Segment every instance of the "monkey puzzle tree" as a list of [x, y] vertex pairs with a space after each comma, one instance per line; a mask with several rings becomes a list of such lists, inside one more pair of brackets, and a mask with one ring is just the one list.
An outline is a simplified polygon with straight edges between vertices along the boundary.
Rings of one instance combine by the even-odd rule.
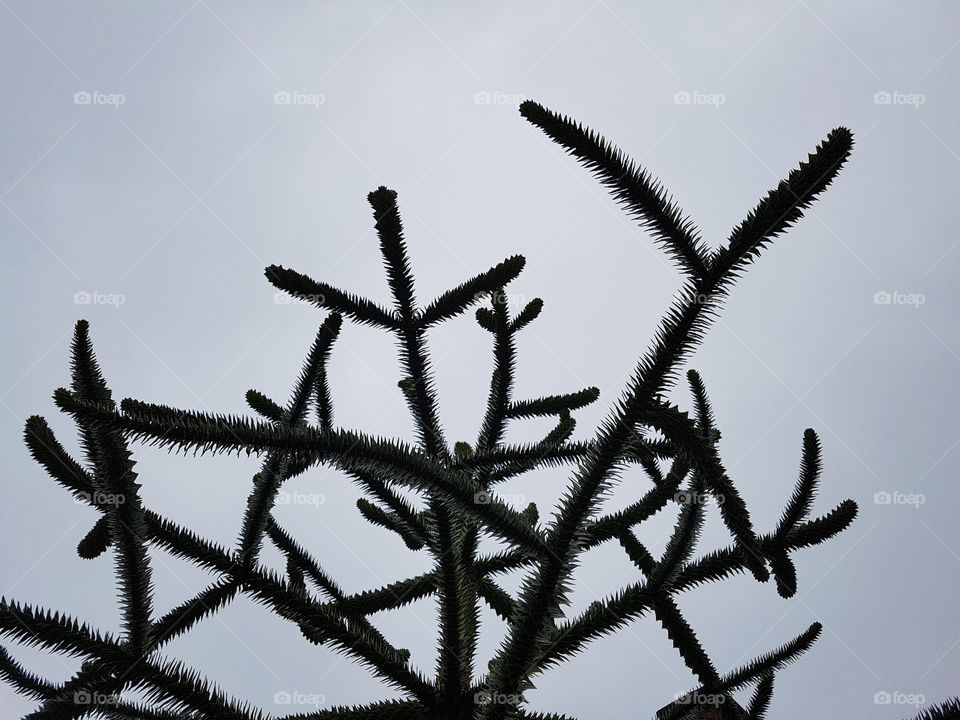
[[[416, 295], [395, 192], [382, 187], [369, 194], [393, 305], [391, 309], [280, 266], [265, 269], [274, 286], [327, 312], [285, 406], [252, 389], [245, 398], [258, 418], [208, 414], [129, 399], [116, 403], [95, 358], [86, 321], [77, 322], [72, 348], [72, 386], [55, 392], [55, 401], [78, 425], [85, 463], [71, 458], [39, 415], [26, 421], [25, 438], [31, 454], [57, 482], [101, 514], [76, 550], [89, 560], [110, 551], [114, 558], [123, 618], [120, 637], [103, 634], [70, 617], [7, 600], [0, 601], [0, 635], [84, 660], [80, 670], [63, 684], [33, 674], [0, 647], [0, 675], [40, 706], [29, 718], [103, 717], [120, 719], [225, 718], [252, 720], [275, 717], [223, 694], [195, 670], [161, 657], [163, 646], [242, 593], [299, 627], [307, 641], [346, 653], [401, 693], [398, 699], [287, 716], [304, 719], [419, 718], [567, 718], [530, 711], [524, 697], [538, 675], [585, 649], [591, 641], [646, 615], [660, 622], [699, 684], [695, 690], [661, 709], [660, 717], [766, 718], [776, 672], [799, 657], [821, 633], [818, 623], [738, 669], [718, 670], [676, 603], [679, 594], [745, 572], [789, 598], [797, 589], [793, 552], [821, 543], [847, 528], [858, 510], [850, 499], [818, 518], [810, 518], [821, 472], [820, 444], [813, 429], [803, 434], [799, 477], [778, 521], [766, 533], [760, 531], [717, 454], [719, 432], [702, 379], [693, 369], [686, 373], [694, 409], [690, 415], [664, 399], [739, 276], [830, 185], [851, 152], [852, 133], [838, 127], [736, 227], [725, 245], [712, 251], [658, 183], [601, 136], [531, 101], [520, 112], [591, 171], [677, 265], [685, 282], [620, 397], [590, 441], [573, 441], [574, 412], [598, 399], [596, 387], [529, 400], [514, 397], [515, 337], [541, 313], [539, 298], [512, 313], [503, 290], [523, 270], [524, 258], [515, 255], [422, 305]], [[284, 482], [321, 464], [341, 470], [363, 491], [357, 510], [370, 522], [395, 532], [411, 550], [429, 553], [433, 568], [422, 574], [357, 594], [346, 594], [310, 552], [278, 524], [271, 511]], [[264, 459], [252, 481], [235, 548], [226, 550], [142, 505], [131, 445], [140, 442], [182, 451], [255, 453]], [[399, 385], [416, 427], [416, 446], [336, 426], [326, 364], [344, 320], [377, 327], [396, 336], [402, 373]], [[476, 321], [491, 337], [494, 361], [487, 405], [475, 443], [448, 443], [441, 424], [426, 337], [430, 329], [477, 306]], [[427, 676], [371, 623], [369, 616], [435, 595], [439, 629], [435, 672]], [[577, 614], [565, 612], [573, 573], [589, 549], [617, 542], [637, 569], [638, 580]], [[154, 609], [148, 546], [153, 545], [217, 574], [211, 586], [164, 614]], [[535, 468], [572, 466], [573, 475], [549, 521], [540, 519], [536, 505], [515, 509], [498, 494], [498, 486]], [[505, 639], [485, 673], [475, 667], [480, 603], [489, 606], [506, 624]], [[622, 510], [604, 513], [600, 502], [627, 465], [639, 465], [651, 484]], [[671, 506], [679, 511], [665, 551], [658, 558], [637, 538], [635, 527]], [[695, 556], [698, 540], [711, 499], [732, 537], [728, 548]], [[557, 424], [541, 441], [519, 445], [505, 442], [507, 424], [532, 417], [554, 417]], [[286, 571], [280, 575], [260, 562], [261, 550], [269, 541], [286, 557]], [[526, 576], [516, 597], [502, 589], [497, 576], [518, 569]], [[497, 552], [480, 553], [483, 537], [499, 540]], [[731, 694], [753, 688], [744, 707]], [[931, 718], [947, 717], [956, 705], [933, 711]]]

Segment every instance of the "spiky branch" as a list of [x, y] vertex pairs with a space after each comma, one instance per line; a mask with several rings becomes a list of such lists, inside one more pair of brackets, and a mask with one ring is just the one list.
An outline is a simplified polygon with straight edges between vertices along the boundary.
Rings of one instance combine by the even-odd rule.
[[[525, 399], [515, 399], [516, 336], [538, 318], [544, 304], [537, 298], [511, 314], [505, 289], [523, 269], [523, 257], [510, 257], [420, 306], [395, 191], [382, 187], [368, 195], [393, 304], [391, 308], [274, 264], [265, 275], [278, 288], [327, 311], [286, 406], [253, 389], [245, 397], [257, 419], [184, 410], [136, 400], [115, 404], [96, 360], [85, 321], [78, 322], [73, 345], [71, 388], [56, 391], [55, 402], [78, 426], [86, 458], [82, 464], [69, 455], [40, 416], [28, 419], [24, 434], [30, 452], [52, 478], [100, 515], [76, 550], [86, 560], [113, 552], [123, 617], [121, 637], [106, 636], [69, 617], [4, 600], [0, 604], [0, 636], [84, 659], [83, 667], [64, 684], [32, 674], [0, 647], [0, 677], [40, 705], [34, 718], [78, 718], [93, 713], [116, 719], [223, 718], [254, 720], [271, 716], [224, 695], [195, 672], [160, 657], [165, 644], [244, 594], [297, 626], [310, 643], [334, 647], [367, 667], [403, 697], [362, 707], [324, 709], [295, 718], [358, 720], [365, 718], [565, 718], [528, 711], [524, 696], [536, 675], [584, 650], [589, 642], [648, 614], [662, 625], [699, 685], [687, 697], [719, 697], [730, 717], [763, 719], [770, 705], [775, 674], [809, 648], [820, 631], [818, 624], [733, 672], [718, 668], [676, 602], [678, 595], [745, 571], [762, 583], [772, 577], [785, 598], [797, 591], [796, 551], [831, 539], [854, 521], [857, 506], [849, 499], [819, 518], [810, 519], [822, 469], [819, 440], [812, 430], [805, 431], [799, 479], [774, 530], [762, 534], [718, 455], [719, 429], [701, 376], [687, 372], [693, 403], [692, 415], [665, 401], [686, 358], [700, 342], [734, 281], [773, 239], [784, 232], [834, 179], [853, 146], [850, 132], [839, 127], [737, 226], [726, 244], [710, 252], [691, 222], [650, 174], [594, 131], [529, 101], [520, 112], [590, 170], [679, 267], [685, 283], [623, 392], [592, 439], [574, 440], [574, 412], [598, 400], [596, 387]], [[321, 464], [341, 469], [363, 493], [356, 505], [363, 519], [394, 533], [407, 547], [433, 557], [430, 571], [357, 594], [348, 594], [324, 571], [322, 562], [278, 524], [271, 511], [284, 482]], [[253, 478], [236, 547], [228, 551], [143, 506], [129, 443], [143, 443], [178, 451], [258, 454], [264, 462]], [[344, 321], [376, 326], [395, 335], [401, 371], [398, 387], [407, 403], [417, 440], [416, 446], [335, 426], [327, 364]], [[449, 445], [443, 433], [426, 332], [478, 305], [474, 319], [493, 339], [493, 365], [487, 403], [475, 442]], [[429, 678], [371, 624], [370, 617], [432, 595], [438, 601], [439, 633], [436, 672]], [[565, 612], [573, 573], [588, 551], [613, 540], [622, 548], [641, 578], [575, 616]], [[154, 615], [148, 549], [153, 544], [218, 575], [212, 585], [163, 615]], [[574, 472], [551, 518], [541, 523], [538, 507], [512, 508], [496, 488], [533, 468], [572, 466]], [[506, 638], [484, 675], [474, 668], [481, 602], [506, 622]], [[626, 465], [639, 465], [650, 482], [626, 508], [605, 514], [600, 503]], [[634, 532], [645, 520], [672, 508], [678, 509], [676, 526], [660, 558], [650, 553]], [[733, 541], [728, 548], [696, 556], [699, 533], [711, 502], [716, 504]], [[505, 441], [510, 423], [551, 416], [557, 423], [540, 441], [519, 445]], [[286, 560], [280, 576], [258, 560], [264, 543], [273, 543]], [[705, 709], [679, 700], [660, 710], [663, 718], [695, 717]], [[497, 576], [510, 570], [527, 573], [516, 597], [502, 589]], [[484, 535], [500, 540], [503, 549], [485, 556], [477, 550]], [[730, 694], [752, 684], [754, 694], [743, 708]], [[128, 703], [119, 696], [129, 690], [141, 690], [145, 703]], [[408, 492], [425, 499], [426, 509], [418, 510]], [[78, 693], [95, 702], [78, 704]]]

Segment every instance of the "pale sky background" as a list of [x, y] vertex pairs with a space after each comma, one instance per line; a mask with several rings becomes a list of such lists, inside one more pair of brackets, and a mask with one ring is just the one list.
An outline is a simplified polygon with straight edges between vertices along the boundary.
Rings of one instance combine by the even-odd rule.
[[[913, 717], [912, 700], [936, 701], [956, 692], [960, 670], [960, 524], [956, 522], [960, 457], [960, 247], [954, 215], [960, 170], [957, 75], [960, 67], [960, 9], [952, 2], [835, 4], [822, 0], [681, 4], [614, 1], [461, 4], [414, 2], [256, 4], [247, 2], [82, 3], [0, 0], [3, 110], [0, 126], [0, 226], [4, 307], [0, 439], [3, 447], [0, 593], [116, 630], [118, 621], [110, 558], [81, 561], [74, 548], [96, 519], [34, 465], [21, 441], [24, 418], [40, 412], [70, 448], [78, 448], [73, 425], [52, 406], [51, 391], [68, 383], [68, 344], [74, 321], [86, 317], [114, 395], [197, 409], [244, 413], [248, 387], [285, 400], [323, 312], [305, 305], [278, 303], [262, 269], [275, 262], [385, 302], [388, 296], [365, 194], [383, 183], [398, 190], [421, 301], [517, 252], [529, 259], [511, 294], [545, 299], [545, 311], [519, 340], [518, 398], [599, 386], [601, 401], [579, 413], [578, 437], [588, 437], [619, 392], [680, 282], [679, 275], [584, 170], [517, 114], [518, 98], [532, 98], [587, 123], [644, 163], [678, 199], [712, 247], [836, 125], [850, 126], [857, 140], [851, 161], [806, 219], [771, 248], [743, 279], [691, 364], [703, 373], [723, 434], [721, 453], [761, 532], [773, 529], [796, 476], [804, 427], [820, 432], [826, 461], [817, 514], [851, 496], [862, 508], [855, 525], [829, 543], [796, 554], [800, 590], [792, 601], [744, 576], [689, 593], [679, 601], [721, 671], [728, 671], [821, 620], [826, 630], [812, 651], [778, 677], [771, 718]], [[365, 669], [302, 640], [301, 635], [243, 598], [166, 648], [233, 693], [279, 715], [312, 707], [274, 704], [277, 692], [321, 696], [325, 707], [391, 696]], [[658, 623], [644, 618], [539, 679], [530, 707], [587, 719], [646, 717], [695, 683]], [[371, 588], [427, 568], [427, 559], [358, 517], [356, 488], [335, 472], [318, 470], [289, 486], [324, 502], [279, 508], [276, 515], [350, 592]], [[190, 459], [142, 447], [137, 454], [145, 504], [224, 544], [233, 544], [256, 459]], [[391, 337], [347, 323], [334, 352], [331, 371], [338, 424], [381, 434], [410, 437]], [[430, 334], [448, 439], [474, 439], [490, 378], [490, 338], [467, 315]], [[433, 672], [435, 604], [428, 600], [374, 620], [423, 670]], [[574, 610], [638, 577], [613, 546], [590, 555], [575, 580]], [[156, 609], [163, 612], [205, 585], [208, 574], [155, 553]], [[518, 503], [536, 500], [545, 516], [570, 473], [551, 469], [505, 486]], [[13, 647], [27, 666], [64, 680], [78, 664]], [[648, 488], [638, 472], [630, 472], [607, 506], [622, 506]], [[499, 643], [503, 625], [484, 613], [481, 668]], [[665, 514], [640, 534], [658, 552], [674, 519]], [[1, 688], [2, 716], [18, 717], [34, 706]], [[546, 423], [515, 423], [511, 438], [536, 438]], [[703, 550], [729, 542], [712, 515]], [[920, 496], [914, 504], [874, 502], [881, 492]], [[95, 304], [75, 304], [75, 293], [97, 293]], [[296, 93], [292, 104], [274, 103], [281, 92]]]

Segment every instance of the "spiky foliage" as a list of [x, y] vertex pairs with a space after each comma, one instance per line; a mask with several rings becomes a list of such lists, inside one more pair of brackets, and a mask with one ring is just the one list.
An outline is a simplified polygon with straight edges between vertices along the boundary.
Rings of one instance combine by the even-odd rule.
[[[225, 696], [194, 671], [162, 658], [163, 645], [243, 594], [295, 625], [311, 643], [330, 646], [362, 663], [403, 697], [356, 708], [337, 707], [288, 718], [343, 719], [566, 718], [528, 711], [524, 696], [538, 675], [585, 649], [589, 642], [648, 614], [662, 625], [699, 685], [690, 694], [663, 707], [661, 717], [703, 717], [710, 710], [689, 698], [717, 698], [724, 717], [763, 718], [770, 704], [775, 673], [802, 655], [821, 631], [816, 623], [781, 646], [732, 671], [718, 668], [676, 602], [681, 593], [744, 571], [763, 583], [773, 576], [781, 596], [796, 592], [795, 551], [830, 539], [853, 522], [857, 506], [849, 499], [818, 519], [809, 519], [821, 472], [820, 445], [812, 429], [804, 434], [800, 477], [777, 526], [758, 534], [753, 518], [718, 456], [719, 431], [702, 378], [691, 369], [692, 415], [665, 401], [689, 352], [698, 344], [734, 281], [771, 241], [789, 227], [836, 176], [853, 146], [850, 132], [839, 127], [734, 230], [727, 244], [709, 252], [693, 224], [648, 173], [595, 132], [529, 101], [520, 112], [586, 166], [680, 267], [686, 282], [618, 401], [590, 440], [573, 441], [573, 412], [597, 400], [596, 387], [531, 399], [515, 398], [516, 335], [537, 318], [544, 306], [537, 298], [511, 316], [504, 289], [523, 270], [523, 257], [510, 257], [425, 304], [419, 304], [395, 191], [382, 187], [368, 195], [394, 307], [390, 308], [277, 265], [266, 268], [266, 277], [278, 288], [327, 311], [285, 406], [252, 389], [245, 397], [256, 418], [211, 414], [131, 400], [116, 405], [94, 354], [85, 321], [78, 322], [72, 350], [72, 387], [55, 392], [55, 401], [78, 425], [86, 461], [71, 458], [40, 416], [28, 419], [24, 435], [31, 454], [58, 483], [101, 515], [76, 549], [88, 561], [109, 552], [115, 560], [123, 617], [121, 637], [100, 634], [75, 619], [6, 600], [0, 601], [0, 636], [84, 659], [83, 667], [65, 683], [51, 682], [24, 669], [5, 648], [0, 648], [0, 676], [40, 705], [33, 718], [229, 718], [255, 720], [271, 716]], [[351, 596], [323, 571], [322, 563], [279, 525], [271, 510], [284, 482], [321, 464], [344, 471], [364, 493], [356, 505], [363, 519], [394, 532], [408, 547], [433, 558], [428, 572]], [[254, 476], [235, 548], [226, 550], [142, 505], [129, 443], [206, 453], [233, 452], [261, 455], [263, 464]], [[415, 446], [336, 426], [326, 364], [345, 320], [370, 325], [394, 334], [402, 370], [399, 386], [415, 424]], [[487, 406], [475, 441], [450, 444], [443, 435], [426, 331], [477, 306], [475, 319], [492, 337], [494, 359]], [[409, 651], [396, 647], [371, 624], [370, 616], [432, 595], [438, 602], [437, 668], [428, 675], [412, 665]], [[589, 550], [615, 540], [636, 567], [638, 580], [576, 614], [566, 612], [574, 571]], [[159, 547], [218, 575], [215, 583], [164, 615], [153, 609], [148, 547]], [[498, 494], [497, 486], [535, 468], [574, 465], [573, 475], [551, 518], [542, 520], [535, 504], [515, 509]], [[484, 603], [506, 622], [506, 637], [485, 674], [474, 667], [480, 606]], [[624, 509], [605, 514], [600, 502], [628, 464], [640, 467], [652, 484]], [[672, 508], [678, 509], [676, 526], [660, 558], [650, 553], [634, 532], [645, 520]], [[728, 548], [696, 556], [699, 535], [710, 504], [715, 502], [733, 540]], [[541, 441], [520, 445], [505, 441], [508, 424], [533, 417], [555, 417], [556, 425]], [[269, 541], [286, 557], [285, 572], [279, 576], [258, 560]], [[499, 573], [526, 571], [521, 591], [513, 596], [498, 584]], [[499, 539], [502, 548], [491, 555], [478, 551], [482, 537]], [[752, 686], [754, 694], [744, 709], [730, 693]], [[143, 703], [125, 702], [120, 694], [140, 690]], [[420, 494], [425, 503], [415, 508], [408, 493]]]

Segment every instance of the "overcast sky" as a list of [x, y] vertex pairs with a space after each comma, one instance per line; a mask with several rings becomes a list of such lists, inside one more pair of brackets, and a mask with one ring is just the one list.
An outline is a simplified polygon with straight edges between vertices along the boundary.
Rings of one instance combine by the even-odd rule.
[[[684, 4], [585, 0], [544, 3], [255, 3], [245, 2], [83, 3], [0, 0], [3, 107], [0, 142], [0, 269], [4, 302], [0, 440], [3, 451], [0, 594], [69, 613], [108, 631], [119, 627], [110, 558], [81, 561], [74, 547], [97, 520], [31, 462], [21, 438], [25, 418], [43, 413], [69, 448], [77, 449], [74, 427], [52, 406], [51, 391], [68, 383], [68, 347], [74, 321], [86, 317], [113, 394], [194, 409], [244, 413], [247, 388], [285, 400], [324, 312], [278, 300], [262, 269], [275, 262], [384, 302], [389, 300], [365, 194], [382, 184], [397, 190], [422, 302], [516, 252], [527, 256], [527, 269], [511, 287], [514, 302], [544, 297], [545, 312], [519, 339], [518, 398], [600, 387], [599, 403], [578, 413], [577, 437], [588, 438], [621, 390], [681, 280], [677, 272], [584, 170], [517, 114], [519, 99], [534, 98], [599, 130], [659, 177], [715, 247], [769, 189], [839, 124], [852, 128], [856, 142], [851, 161], [810, 214], [750, 269], [690, 364], [703, 374], [723, 433], [720, 452], [762, 531], [772, 530], [796, 478], [804, 427], [819, 431], [826, 467], [815, 511], [822, 514], [849, 496], [861, 505], [857, 522], [836, 540], [796, 554], [800, 592], [789, 601], [747, 576], [688, 593], [679, 602], [721, 671], [732, 669], [820, 621], [826, 629], [814, 649], [778, 677], [771, 718], [912, 717], [915, 703], [954, 694], [960, 670], [960, 523], [956, 522], [960, 457], [960, 236], [954, 219], [960, 167], [958, 96], [960, 9], [952, 2], [839, 4], [818, 0]], [[245, 598], [165, 648], [231, 692], [278, 714], [392, 696], [367, 671], [302, 636]], [[695, 683], [657, 622], [647, 618], [591, 645], [585, 653], [539, 679], [529, 705], [583, 719], [646, 717]], [[320, 469], [288, 485], [314, 501], [277, 508], [276, 515], [351, 593], [427, 569], [429, 560], [358, 517], [356, 488], [336, 472]], [[141, 447], [137, 453], [144, 503], [220, 543], [233, 544], [257, 459], [187, 458]], [[343, 427], [410, 438], [411, 425], [400, 397], [392, 338], [347, 323], [334, 352], [331, 369], [337, 422]], [[490, 376], [490, 338], [467, 314], [430, 335], [449, 440], [475, 438]], [[426, 672], [434, 663], [434, 603], [425, 600], [374, 622]], [[594, 551], [575, 578], [574, 611], [638, 578], [618, 549]], [[155, 552], [156, 608], [167, 610], [210, 582], [207, 573]], [[539, 502], [544, 517], [569, 476], [551, 469], [505, 486], [515, 503]], [[14, 647], [25, 664], [62, 681], [78, 663]], [[607, 507], [621, 507], [648, 488], [639, 472], [627, 472]], [[481, 668], [499, 644], [503, 625], [484, 613]], [[639, 534], [659, 552], [674, 518], [665, 514]], [[33, 706], [2, 687], [3, 716], [20, 716]], [[728, 544], [723, 527], [711, 516], [703, 550]], [[510, 438], [536, 439], [548, 425], [516, 422]], [[300, 698], [301, 706], [277, 705], [284, 692]]]

